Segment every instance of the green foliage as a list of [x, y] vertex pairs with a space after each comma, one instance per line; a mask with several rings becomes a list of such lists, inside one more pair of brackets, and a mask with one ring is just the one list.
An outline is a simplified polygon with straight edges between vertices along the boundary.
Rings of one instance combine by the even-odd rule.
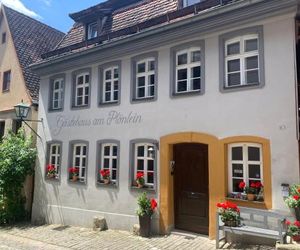
[[147, 215], [151, 216], [153, 214], [153, 210], [151, 206], [151, 202], [150, 199], [147, 198], [147, 195], [144, 191], [138, 198], [137, 202], [138, 204], [137, 215], [139, 216], [143, 216]]
[[294, 184], [290, 186], [290, 190], [289, 191], [290, 195], [294, 196], [295, 195], [300, 195], [300, 185], [298, 184]]
[[292, 195], [288, 197], [285, 200], [286, 205], [290, 208], [296, 208], [300, 207], [300, 201], [299, 197], [297, 200], [297, 196], [292, 196]]
[[22, 193], [22, 189], [27, 176], [33, 174], [34, 168], [33, 168], [36, 156], [36, 150], [32, 146], [32, 142], [31, 138], [26, 138], [24, 130], [20, 129], [17, 135], [10, 132], [0, 144], [0, 225], [22, 220], [26, 215], [24, 204], [25, 204], [25, 198]]

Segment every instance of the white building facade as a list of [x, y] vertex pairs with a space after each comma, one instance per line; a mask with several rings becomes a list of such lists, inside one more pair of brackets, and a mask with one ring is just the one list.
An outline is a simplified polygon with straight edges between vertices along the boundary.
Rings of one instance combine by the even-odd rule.
[[[109, 228], [130, 229], [138, 221], [135, 213], [137, 196], [144, 191], [158, 200], [158, 209], [153, 218], [153, 231], [165, 233], [175, 228], [210, 234], [214, 238], [216, 203], [227, 199], [240, 205], [264, 209], [287, 210], [281, 192], [281, 183], [299, 183], [299, 165], [297, 105], [296, 46], [295, 19], [297, 12], [297, 1], [249, 1], [245, 0], [218, 6], [181, 20], [142, 31], [133, 35], [107, 42], [82, 51], [57, 55], [46, 59], [33, 67], [41, 76], [39, 106], [39, 119], [44, 119], [37, 132], [43, 139], [37, 141], [39, 155], [35, 178], [35, 191], [33, 209], [33, 220], [44, 218], [47, 222], [77, 225], [91, 227], [95, 216], [105, 216]], [[264, 184], [264, 200], [254, 202], [238, 199], [241, 192], [238, 188], [239, 181], [247, 182], [260, 181]], [[105, 185], [99, 173], [101, 169], [110, 169], [111, 181], [109, 185]], [[144, 172], [145, 188], [137, 188], [135, 178], [137, 172]], [[50, 179], [47, 170], [48, 164], [56, 166], [56, 176]], [[78, 167], [78, 181], [73, 181], [70, 171], [70, 167]], [[194, 225], [190, 220], [194, 221], [201, 226]]]

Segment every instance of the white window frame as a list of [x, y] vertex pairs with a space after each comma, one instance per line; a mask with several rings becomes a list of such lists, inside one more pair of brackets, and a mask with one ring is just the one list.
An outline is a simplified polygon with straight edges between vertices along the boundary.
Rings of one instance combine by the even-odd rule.
[[[228, 189], [229, 193], [233, 193], [233, 179], [240, 179], [240, 180], [245, 182], [248, 187], [249, 185], [249, 180], [259, 181], [263, 184], [263, 152], [262, 145], [257, 143], [233, 143], [228, 145], [228, 179], [229, 177], [228, 184]], [[259, 148], [260, 156], [260, 161], [249, 161], [248, 158], [248, 147], [254, 147]], [[260, 165], [260, 177], [262, 178], [249, 178], [249, 165]], [[239, 177], [233, 177], [232, 172], [232, 165], [235, 164], [242, 164], [243, 166], [243, 177], [237, 178]], [[234, 147], [242, 147], [243, 153], [243, 160], [232, 160], [232, 148], [236, 148]]]
[[[119, 101], [119, 90], [120, 78], [119, 80], [120, 74], [120, 70], [119, 66], [113, 66], [103, 70], [103, 91], [102, 89], [103, 95], [103, 103], [114, 103]], [[106, 80], [106, 72], [109, 72], [107, 71], [111, 71], [111, 79]], [[108, 83], [109, 84], [111, 85], [111, 89], [110, 91], [106, 91], [106, 87]], [[110, 101], [107, 101], [106, 98], [106, 94], [109, 93], [110, 93]], [[118, 77], [116, 78], [115, 79], [114, 72], [116, 70], [118, 70]], [[117, 91], [118, 95], [118, 97], [115, 101], [114, 96], [114, 95]], [[118, 86], [116, 90], [114, 84], [117, 80], [118, 84]]]
[[[72, 161], [73, 165], [71, 166], [78, 168], [79, 170], [79, 180], [81, 181], [85, 181], [87, 172], [87, 153], [88, 148], [87, 144], [83, 143], [75, 143], [77, 144], [73, 144], [73, 157]], [[77, 156], [76, 153], [76, 148], [79, 147], [80, 147], [80, 152]], [[77, 167], [76, 162], [76, 158], [80, 158], [79, 164]], [[83, 150], [85, 146], [86, 148], [86, 154], [83, 153]], [[85, 159], [85, 166], [83, 166], [83, 159]], [[83, 169], [85, 169], [85, 173], [83, 176]]]
[[[236, 37], [225, 42], [225, 80], [226, 88], [229, 88], [243, 86], [247, 86], [260, 83], [260, 72], [261, 68], [260, 66], [259, 39], [259, 35], [257, 34], [250, 34], [252, 35], [247, 35]], [[250, 57], [255, 57], [253, 56], [257, 56], [258, 64], [258, 68], [254, 69], [247, 70], [246, 67], [246, 59]], [[247, 83], [246, 80], [246, 73], [249, 71], [255, 71], [257, 70], [258, 72], [258, 82], [256, 83]], [[235, 85], [229, 86], [228, 83], [228, 78], [229, 74], [233, 74], [235, 73], [240, 73], [240, 83], [239, 85]], [[253, 39], [257, 39], [257, 50], [248, 52], [245, 51], [245, 44], [247, 40], [251, 40]], [[228, 61], [232, 61], [233, 60], [239, 60], [240, 64], [240, 71], [237, 71], [228, 73]], [[233, 44], [235, 43], [239, 43], [240, 47], [240, 54], [228, 55], [228, 45]]]
[[[63, 101], [63, 97], [64, 79], [62, 78], [56, 78], [58, 79], [54, 79], [54, 81], [52, 83], [52, 108], [53, 110], [57, 110], [62, 109]], [[57, 89], [55, 89], [55, 84], [57, 83], [59, 84], [59, 88]], [[55, 105], [56, 100], [58, 102], [58, 106], [56, 108]], [[58, 94], [58, 99], [55, 99], [55, 94]]]
[[[58, 178], [60, 167], [61, 151], [61, 144], [57, 143], [51, 143], [49, 147], [49, 159], [48, 164], [53, 165], [55, 167], [56, 171], [56, 178]], [[56, 147], [55, 153], [53, 153], [53, 148]], [[52, 163], [52, 159], [54, 156], [54, 163]], [[59, 154], [58, 151], [58, 147], [59, 149]]]
[[[88, 34], [87, 36], [88, 40], [95, 38], [98, 36], [98, 24], [97, 22], [93, 22], [93, 23], [88, 24], [87, 30]], [[97, 31], [95, 36], [92, 36], [92, 30], [93, 26], [96, 26], [96, 29]]]
[[[118, 166], [118, 162], [119, 158], [118, 157], [119, 151], [118, 144], [114, 143], [105, 143], [101, 144], [101, 170], [109, 170], [110, 172], [110, 181], [114, 183], [116, 183], [118, 178], [118, 170], [119, 172]], [[110, 147], [110, 151], [108, 156], [105, 155], [105, 147]], [[104, 164], [104, 160], [107, 159], [109, 160], [109, 164], [108, 169]], [[113, 154], [113, 147], [117, 147], [117, 154], [115, 157]], [[117, 169], [113, 169], [113, 162], [114, 158], [116, 161], [116, 168]], [[111, 178], [113, 177], [112, 172], [113, 174], [113, 170], [117, 171], [116, 172], [116, 177], [115, 179]], [[100, 175], [101, 180], [103, 180], [103, 177]]]
[[[191, 62], [192, 56], [191, 58], [192, 52], [199, 51], [202, 53], [202, 51], [200, 47], [192, 47], [187, 49], [181, 50], [176, 52], [176, 60], [175, 77], [176, 81], [175, 88], [175, 93], [177, 94], [193, 92], [197, 92], [201, 91], [202, 87], [202, 70], [201, 57], [199, 62]], [[186, 78], [187, 84], [187, 90], [185, 91], [178, 91], [178, 71], [182, 69], [187, 69], [187, 80]], [[192, 78], [191, 75], [191, 69], [195, 67], [200, 67], [201, 70], [200, 77]], [[178, 64], [178, 56], [183, 55], [183, 54], [187, 54], [187, 64], [179, 65]], [[200, 89], [193, 90], [192, 87], [192, 80], [200, 78]]]
[[[156, 68], [157, 66], [156, 61], [154, 57], [150, 57], [145, 59], [137, 61], [136, 64], [136, 91], [135, 89], [136, 95], [136, 99], [140, 100], [141, 99], [154, 98], [155, 96], [156, 80], [156, 75], [155, 77], [156, 72]], [[145, 86], [143, 87], [139, 87], [138, 84], [138, 79], [141, 77], [145, 77]], [[139, 73], [138, 72], [138, 65], [145, 63], [145, 72]], [[145, 93], [144, 97], [139, 97], [138, 94], [138, 90], [142, 88], [145, 88]], [[154, 68], [153, 70], [149, 70], [149, 68], [150, 62], [154, 62]], [[150, 84], [149, 78], [153, 75], [154, 77], [154, 84]], [[152, 96], [150, 93], [150, 88], [153, 87], [154, 87], [154, 92]]]
[[[90, 73], [86, 72], [76, 75], [75, 92], [75, 107], [79, 107], [86, 106], [89, 104], [90, 100], [90, 87], [91, 77]], [[78, 81], [80, 77], [83, 77], [83, 84], [81, 85], [78, 84]], [[78, 93], [79, 89], [81, 89], [82, 87], [83, 93], [82, 91], [82, 96], [79, 96]], [[78, 98], [81, 97], [82, 97], [82, 104], [78, 104]], [[86, 82], [86, 76], [89, 76], [89, 82]], [[88, 101], [87, 103], [85, 102], [86, 98], [87, 97], [88, 97]], [[86, 94], [86, 88], [88, 88], [88, 94]]]
[[[136, 177], [137, 172], [143, 172], [144, 174], [145, 185], [149, 187], [154, 187], [155, 181], [155, 173], [156, 169], [155, 168], [156, 158], [156, 154], [155, 145], [152, 143], [136, 143], [134, 146], [134, 173]], [[144, 169], [143, 171], [139, 170], [138, 169], [138, 160], [143, 160], [144, 162]], [[139, 147], [142, 146], [144, 147], [144, 156], [138, 156], [138, 147]], [[153, 160], [153, 171], [148, 171], [148, 160]], [[152, 147], [153, 149], [154, 154], [154, 158], [148, 156], [148, 147]], [[148, 173], [152, 173], [153, 175], [153, 183], [148, 183]]]

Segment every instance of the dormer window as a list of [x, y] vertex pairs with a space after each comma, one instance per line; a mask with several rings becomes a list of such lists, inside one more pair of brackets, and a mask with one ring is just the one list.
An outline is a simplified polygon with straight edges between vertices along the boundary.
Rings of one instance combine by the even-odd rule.
[[183, 2], [183, 8], [196, 4], [201, 2], [204, 0], [185, 0], [181, 1]]
[[88, 24], [87, 29], [87, 39], [89, 40], [97, 37], [98, 35], [98, 24], [99, 23], [96, 22]]

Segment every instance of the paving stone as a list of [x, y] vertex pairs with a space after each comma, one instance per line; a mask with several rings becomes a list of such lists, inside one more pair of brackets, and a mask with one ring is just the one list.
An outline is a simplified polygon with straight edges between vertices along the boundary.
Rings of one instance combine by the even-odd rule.
[[[46, 225], [40, 226], [24, 225], [22, 226], [16, 226], [8, 228], [0, 228], [0, 250], [36, 250], [50, 250], [54, 249], [63, 250], [70, 249], [77, 250], [92, 250], [96, 249], [107, 250], [171, 250], [206, 250], [215, 249], [215, 242], [208, 239], [208, 238], [197, 235], [188, 236], [184, 235], [172, 234], [168, 236], [153, 236], [150, 238], [143, 238], [126, 231], [108, 230], [100, 232], [97, 230], [96, 232], [90, 229], [57, 225]], [[268, 250], [273, 248], [261, 246], [238, 246], [238, 248], [228, 245], [226, 249], [251, 249]]]

